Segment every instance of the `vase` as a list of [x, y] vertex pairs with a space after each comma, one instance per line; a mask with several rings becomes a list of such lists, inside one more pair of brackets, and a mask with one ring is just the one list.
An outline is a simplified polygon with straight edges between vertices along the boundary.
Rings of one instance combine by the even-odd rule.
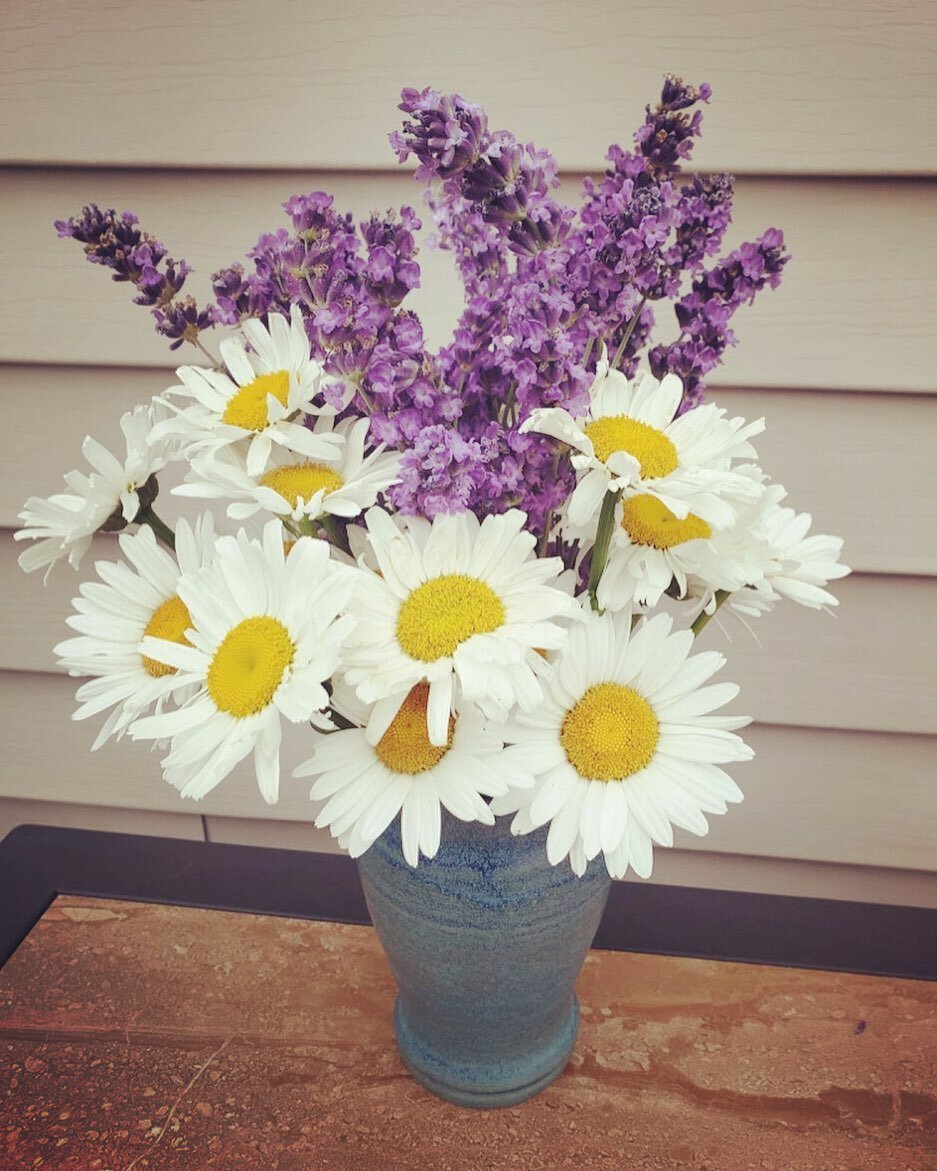
[[444, 814], [441, 846], [436, 856], [410, 868], [402, 854], [398, 822], [391, 826], [358, 861], [369, 910], [399, 989], [394, 1012], [395, 1031], [402, 1059], [416, 1080], [438, 1096], [463, 1106], [486, 1108], [514, 1105], [538, 1093], [561, 1073], [570, 1058], [578, 1030], [579, 1009], [573, 987], [600, 921], [611, 883], [601, 857], [592, 863], [583, 877], [574, 876], [567, 861], [552, 867], [546, 857], [546, 828], [518, 838], [510, 834], [510, 818], [498, 818], [494, 827], [462, 822]]

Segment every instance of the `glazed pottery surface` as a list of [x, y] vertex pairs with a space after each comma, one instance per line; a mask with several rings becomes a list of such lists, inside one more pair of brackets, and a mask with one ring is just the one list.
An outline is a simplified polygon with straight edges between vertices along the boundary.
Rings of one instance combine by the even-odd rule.
[[573, 1049], [580, 1015], [573, 987], [604, 910], [611, 881], [600, 856], [579, 879], [565, 861], [554, 868], [546, 859], [546, 829], [519, 838], [510, 835], [510, 818], [500, 818], [494, 827], [461, 822], [444, 814], [442, 843], [436, 857], [411, 868], [402, 857], [398, 824], [392, 825], [359, 861], [362, 883], [373, 920], [399, 988], [394, 1024], [403, 1060], [418, 1081], [438, 1095], [462, 1105], [485, 1107], [512, 1105], [537, 1093], [563, 1070]]

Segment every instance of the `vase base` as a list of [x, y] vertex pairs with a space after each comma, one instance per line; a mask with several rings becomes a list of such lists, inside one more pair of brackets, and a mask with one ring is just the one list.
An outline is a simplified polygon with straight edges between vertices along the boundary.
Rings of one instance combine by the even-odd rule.
[[579, 1020], [579, 1001], [573, 996], [569, 1015], [547, 1049], [526, 1057], [468, 1065], [449, 1061], [436, 1052], [429, 1052], [409, 1028], [398, 998], [394, 1012], [394, 1026], [402, 1059], [415, 1080], [435, 1095], [457, 1105], [479, 1109], [491, 1109], [513, 1106], [534, 1096], [556, 1079], [569, 1062], [578, 1032]]

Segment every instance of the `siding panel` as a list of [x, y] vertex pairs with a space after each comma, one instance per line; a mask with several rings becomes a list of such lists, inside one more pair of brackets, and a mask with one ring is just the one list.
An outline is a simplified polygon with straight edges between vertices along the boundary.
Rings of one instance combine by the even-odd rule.
[[[937, 299], [932, 273], [937, 254], [933, 225], [937, 204], [937, 183], [763, 179], [740, 182], [730, 244], [736, 244], [775, 223], [783, 227], [794, 255], [781, 286], [740, 311], [733, 324], [740, 341], [718, 373], [721, 386], [932, 392], [937, 389], [937, 340], [933, 328]], [[373, 209], [412, 204], [420, 207], [421, 189], [405, 175], [243, 174], [27, 170], [1, 172], [0, 264], [16, 276], [0, 285], [0, 318], [7, 327], [0, 339], [0, 361], [104, 365], [172, 365], [176, 360], [153, 331], [146, 311], [131, 304], [127, 286], [111, 284], [105, 272], [86, 263], [76, 243], [57, 239], [51, 222], [74, 213], [87, 201], [138, 211], [143, 224], [198, 269], [190, 290], [201, 298], [211, 273], [245, 254], [260, 233], [284, 224], [279, 204], [293, 192], [325, 189], [334, 193], [337, 206], [364, 217]], [[461, 308], [461, 290], [448, 255], [423, 248], [423, 286], [407, 301], [420, 315], [433, 346], [447, 341]], [[670, 314], [658, 334], [667, 341], [677, 333]], [[202, 360], [188, 346], [177, 353], [179, 362]], [[578, 184], [572, 181], [569, 197], [575, 200]]]
[[8, 160], [251, 167], [381, 167], [394, 162], [384, 135], [396, 127], [398, 94], [404, 84], [454, 90], [488, 106], [493, 124], [552, 148], [567, 166], [586, 167], [602, 156], [609, 142], [627, 140], [668, 70], [714, 83], [717, 101], [708, 115], [701, 165], [734, 171], [933, 172], [937, 143], [930, 105], [935, 33], [935, 8], [922, 2], [884, 5], [878, 0], [842, 0], [824, 5], [766, 6], [730, 0], [702, 6], [679, 2], [568, 5], [557, 0], [520, 0], [509, 6], [489, 0], [459, 6], [431, 4], [424, 0], [268, 0], [259, 18], [257, 6], [225, 0], [167, 0], [155, 10], [143, 0], [115, 4], [91, 0], [6, 0], [0, 94], [6, 110], [0, 152]]
[[937, 660], [937, 636], [933, 621], [937, 599], [933, 579], [854, 575], [831, 586], [841, 604], [832, 615], [782, 603], [776, 612], [752, 623], [758, 643], [729, 615], [724, 620], [725, 634], [713, 620], [699, 640], [701, 649], [720, 649], [729, 660], [722, 674], [743, 688], [737, 704], [757, 720], [770, 723], [931, 733], [937, 732], [934, 698], [934, 664]]
[[[677, 848], [656, 851], [652, 879], [642, 880], [630, 875], [625, 881], [771, 894], [840, 899], [877, 903], [937, 907], [937, 875], [925, 872], [713, 853]], [[208, 840], [273, 848], [341, 852], [327, 832], [287, 821], [257, 821], [241, 818], [207, 817]]]
[[[842, 603], [834, 616], [805, 609], [791, 602], [752, 624], [761, 645], [731, 616], [725, 618], [723, 632], [714, 620], [699, 640], [701, 648], [722, 650], [729, 660], [721, 675], [743, 687], [735, 709], [767, 723], [925, 733], [937, 733], [933, 696], [933, 664], [937, 659], [937, 638], [932, 617], [937, 607], [937, 580], [855, 574], [832, 587]], [[0, 669], [57, 672], [51, 648], [71, 633], [65, 623], [79, 581], [94, 577], [92, 566], [79, 578], [66, 566], [57, 566], [44, 590], [39, 576], [22, 574], [15, 562], [17, 550], [9, 534], [0, 534], [0, 611], [6, 616], [0, 653]], [[112, 560], [118, 551], [112, 538], [98, 538], [99, 556]]]
[[111, 831], [119, 833], [148, 835], [189, 840], [204, 840], [204, 831], [201, 816], [193, 814], [111, 808], [43, 801], [5, 798], [0, 795], [0, 839], [20, 825], [31, 824]]
[[[845, 539], [845, 560], [858, 571], [931, 575], [937, 573], [937, 526], [933, 522], [933, 502], [937, 497], [937, 464], [930, 454], [937, 449], [937, 397], [760, 390], [713, 390], [711, 398], [730, 412], [751, 419], [765, 415], [768, 429], [756, 442], [764, 469], [788, 488], [790, 506], [813, 513], [816, 531], [837, 533]], [[27, 495], [47, 496], [60, 489], [62, 474], [81, 463], [80, 442], [89, 433], [115, 451], [121, 442], [118, 420], [122, 412], [162, 391], [174, 379], [171, 370], [80, 367], [66, 372], [55, 366], [0, 366], [0, 410], [5, 423], [0, 438], [0, 527], [18, 527], [17, 517]], [[170, 496], [167, 476], [158, 508], [168, 516], [192, 505]], [[886, 465], [901, 468], [901, 476], [880, 476], [879, 469]], [[45, 427], [42, 421], [53, 419], [54, 427]]]
[[[756, 752], [756, 760], [732, 770], [747, 798], [724, 817], [713, 817], [711, 834], [700, 840], [678, 830], [678, 847], [686, 849], [937, 872], [937, 787], [932, 783], [937, 767], [937, 737], [898, 735], [765, 726], [745, 732]], [[87, 750], [94, 732], [69, 720], [73, 705], [71, 680], [25, 673], [0, 673], [0, 704], [7, 718], [0, 733], [0, 793], [7, 797], [273, 821], [312, 821], [307, 781], [290, 779], [292, 768], [308, 755], [308, 735], [303, 728], [287, 727], [283, 747], [280, 803], [267, 807], [260, 796], [249, 765], [242, 766], [197, 805], [183, 800], [161, 777], [158, 754], [124, 740], [92, 754]]]
[[[937, 907], [937, 875], [920, 871], [896, 870], [870, 866], [854, 866], [711, 853], [676, 849], [657, 851], [652, 881], [661, 884], [815, 898], [824, 898], [898, 905]], [[626, 881], [643, 881], [630, 875]]]

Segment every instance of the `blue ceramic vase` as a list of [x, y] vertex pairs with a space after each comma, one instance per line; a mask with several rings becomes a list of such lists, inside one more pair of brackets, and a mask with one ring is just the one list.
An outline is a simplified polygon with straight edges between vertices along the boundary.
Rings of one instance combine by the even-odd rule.
[[395, 1008], [395, 1029], [402, 1058], [417, 1081], [439, 1096], [460, 1105], [485, 1108], [513, 1105], [534, 1095], [561, 1073], [571, 1054], [578, 1030], [579, 1010], [573, 988], [605, 906], [611, 883], [601, 857], [578, 879], [565, 861], [554, 868], [546, 861], [546, 829], [519, 838], [510, 835], [510, 818], [500, 818], [494, 827], [461, 822], [444, 814], [442, 842], [436, 857], [411, 868], [403, 858], [397, 822], [358, 861], [370, 912], [400, 991]]

